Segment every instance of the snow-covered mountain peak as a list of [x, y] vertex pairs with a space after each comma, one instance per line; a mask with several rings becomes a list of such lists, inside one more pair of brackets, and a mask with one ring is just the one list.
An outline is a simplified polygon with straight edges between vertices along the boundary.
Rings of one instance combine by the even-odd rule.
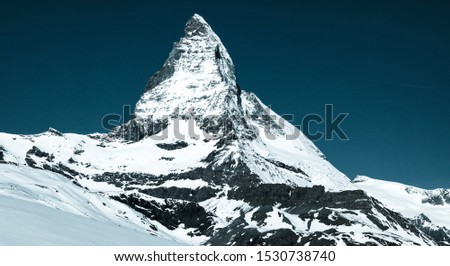
[[[219, 62], [218, 58], [219, 59], [225, 59], [231, 68], [230, 71], [234, 73], [234, 66], [232, 62], [231, 58], [228, 53], [221, 40], [211, 27], [204, 19], [204, 18], [197, 14], [194, 14], [188, 21], [185, 26], [184, 31], [185, 35], [178, 44], [183, 43], [190, 46], [189, 47], [195, 54], [195, 49], [206, 52], [208, 53], [207, 59], [214, 59], [214, 61]], [[214, 48], [214, 53], [210, 53], [209, 48]]]
[[175, 43], [169, 55], [162, 68], [151, 77], [135, 109], [135, 115], [140, 119], [157, 118], [173, 114], [177, 110], [181, 116], [192, 113], [198, 114], [215, 115], [221, 115], [231, 102], [237, 103], [239, 90], [236, 81], [233, 62], [226, 49], [220, 39], [202, 17], [195, 14], [187, 23], [185, 29], [185, 36]]
[[[186, 23], [185, 34], [174, 46], [168, 58], [161, 69], [151, 77], [145, 91], [136, 105], [134, 118], [124, 125], [119, 127], [113, 132], [113, 136], [119, 136], [128, 141], [139, 141], [147, 138], [162, 137], [165, 142], [171, 142], [178, 147], [181, 140], [192, 146], [202, 147], [211, 140], [217, 142], [206, 158], [200, 161], [213, 171], [223, 168], [232, 169], [230, 176], [220, 174], [223, 183], [229, 185], [228, 181], [240, 166], [242, 171], [251, 173], [258, 177], [255, 182], [284, 183], [300, 186], [322, 185], [331, 190], [341, 190], [354, 188], [348, 178], [331, 165], [313, 143], [309, 140], [295, 127], [267, 107], [254, 94], [241, 90], [236, 80], [233, 63], [221, 41], [202, 17], [195, 15]], [[164, 137], [171, 134], [175, 137]]]
[[185, 32], [186, 36], [193, 36], [195, 35], [202, 36], [214, 34], [213, 30], [212, 29], [208, 23], [204, 20], [204, 18], [197, 14], [194, 14], [187, 22], [185, 28]]

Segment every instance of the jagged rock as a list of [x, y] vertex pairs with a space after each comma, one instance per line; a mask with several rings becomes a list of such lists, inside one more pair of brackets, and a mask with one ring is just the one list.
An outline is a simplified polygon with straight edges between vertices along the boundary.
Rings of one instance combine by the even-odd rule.
[[172, 200], [166, 200], [163, 205], [155, 201], [147, 201], [136, 195], [126, 195], [122, 194], [119, 196], [112, 196], [112, 198], [127, 204], [136, 210], [144, 214], [148, 217], [159, 222], [171, 230], [177, 229], [179, 226], [184, 225], [184, 228], [194, 228], [194, 235], [204, 235], [209, 236], [213, 233], [212, 228], [213, 223], [212, 214], [208, 213], [201, 207], [198, 204], [190, 202], [180, 202]]
[[64, 137], [63, 136], [63, 134], [59, 131], [55, 129], [50, 127], [48, 130], [48, 132], [56, 136]]
[[208, 187], [203, 187], [195, 189], [184, 188], [170, 187], [160, 187], [151, 189], [146, 189], [138, 190], [142, 193], [156, 197], [164, 199], [176, 199], [195, 202], [195, 203], [199, 202], [215, 197], [218, 191]]
[[156, 146], [162, 149], [168, 150], [172, 150], [181, 149], [187, 147], [189, 144], [183, 141], [177, 141], [174, 143], [157, 143]]
[[166, 157], [164, 156], [159, 159], [162, 160], [171, 161], [175, 159], [174, 157]]
[[6, 152], [6, 151], [1, 145], [0, 147], [0, 162], [3, 162], [4, 160], [4, 152]]

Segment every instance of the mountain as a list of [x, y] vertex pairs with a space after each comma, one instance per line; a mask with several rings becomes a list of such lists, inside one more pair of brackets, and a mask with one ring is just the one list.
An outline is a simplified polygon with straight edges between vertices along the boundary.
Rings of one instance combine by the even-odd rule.
[[[0, 183], [6, 196], [21, 200], [31, 198], [36, 203], [97, 220], [128, 226], [135, 231], [186, 244], [205, 245], [435, 245], [448, 243], [428, 228], [432, 225], [405, 216], [382, 203], [382, 199], [373, 197], [330, 164], [318, 148], [295, 127], [267, 107], [253, 94], [241, 89], [236, 79], [233, 62], [221, 40], [201, 16], [195, 14], [186, 24], [183, 37], [176, 43], [161, 69], [150, 78], [135, 108], [134, 118], [106, 134], [97, 133], [88, 135], [64, 134], [54, 129], [35, 135], [19, 135], [0, 133]], [[59, 190], [52, 185], [56, 176], [64, 179], [67, 188], [73, 200], [65, 201], [59, 192], [52, 192], [51, 201], [39, 198], [50, 191]], [[99, 207], [91, 210], [91, 204]], [[79, 201], [88, 203], [80, 206]]]
[[[138, 141], [154, 135], [163, 136], [165, 131], [168, 135], [158, 147], [163, 150], [181, 148], [199, 156], [192, 161], [195, 165], [186, 165], [181, 167], [176, 156], [167, 170], [160, 174], [165, 175], [172, 172], [185, 172], [186, 167], [200, 167], [209, 169], [213, 172], [219, 172], [223, 170], [213, 168], [221, 167], [234, 169], [228, 178], [235, 176], [237, 171], [253, 173], [257, 182], [272, 183], [287, 183], [303, 186], [310, 186], [316, 184], [324, 185], [330, 189], [341, 190], [353, 187], [348, 178], [323, 159], [321, 152], [298, 129], [286, 122], [284, 126], [280, 126], [282, 118], [267, 108], [254, 94], [241, 90], [236, 80], [233, 63], [225, 47], [203, 18], [195, 14], [186, 24], [184, 37], [175, 44], [161, 70], [151, 77], [143, 94], [136, 105], [134, 118], [125, 125], [116, 129], [114, 136], [133, 141]], [[293, 141], [286, 138], [298, 136]], [[175, 143], [188, 146], [182, 148]], [[217, 184], [227, 180], [217, 180]]]
[[411, 220], [418, 228], [430, 235], [441, 244], [450, 245], [450, 220], [447, 214], [450, 214], [450, 189], [442, 189], [427, 190], [394, 182], [379, 180], [365, 176], [358, 176], [352, 181], [356, 186], [364, 191], [369, 195], [378, 199], [389, 208], [400, 213]]
[[446, 213], [450, 213], [450, 190], [446, 189], [440, 189], [428, 190], [406, 185], [400, 183], [381, 180], [376, 179], [365, 176], [358, 176], [352, 181], [358, 188], [367, 192], [367, 194], [378, 199], [391, 208], [401, 213], [407, 217], [412, 218], [423, 214], [430, 218], [435, 225], [450, 227], [450, 220], [442, 214]]

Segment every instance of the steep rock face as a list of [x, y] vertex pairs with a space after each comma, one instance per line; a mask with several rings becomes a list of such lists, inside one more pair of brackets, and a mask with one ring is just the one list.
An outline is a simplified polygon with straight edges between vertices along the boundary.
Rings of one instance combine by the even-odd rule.
[[218, 245], [430, 245], [443, 243], [419, 229], [419, 225], [382, 205], [379, 201], [360, 190], [347, 177], [332, 166], [314, 144], [296, 128], [264, 105], [255, 94], [242, 90], [236, 81], [232, 60], [222, 42], [202, 17], [195, 15], [186, 24], [183, 37], [174, 46], [162, 68], [152, 76], [136, 106], [134, 118], [110, 133], [89, 135], [63, 134], [53, 128], [41, 134], [25, 136], [0, 133], [0, 162], [58, 173], [80, 188], [101, 193], [118, 202], [124, 203], [150, 220], [152, 232], [168, 234], [171, 238], [184, 243]]
[[161, 70], [151, 77], [142, 96], [136, 105], [135, 115], [139, 118], [146, 118], [150, 116], [157, 118], [170, 115], [177, 111], [179, 116], [192, 115], [202, 116], [215, 115], [220, 115], [225, 112], [233, 112], [237, 107], [237, 87], [233, 63], [226, 49], [220, 39], [202, 17], [195, 15], [187, 23], [184, 30], [185, 36], [175, 43], [173, 49]]
[[233, 63], [226, 49], [220, 39], [202, 17], [195, 14], [187, 23], [184, 30], [185, 34], [174, 46], [162, 68], [151, 77], [143, 94], [136, 105], [135, 112], [135, 118], [125, 125], [116, 129], [117, 134], [134, 141], [160, 132], [167, 126], [167, 122], [175, 118], [185, 119], [192, 118], [207, 132], [215, 131], [209, 128], [211, 122], [208, 117], [214, 116], [218, 119], [227, 118], [233, 116], [241, 116], [238, 102], [240, 102]]
[[[229, 225], [219, 230], [207, 243], [213, 245], [353, 245], [412, 245], [435, 244], [434, 240], [416, 228], [414, 224], [399, 214], [384, 207], [379, 201], [366, 195], [363, 191], [357, 190], [338, 192], [325, 192], [323, 187], [317, 186], [310, 188], [295, 188], [280, 184], [266, 184], [255, 187], [240, 188], [229, 193], [228, 197], [235, 200], [243, 200], [250, 205], [251, 210], [243, 213]], [[393, 232], [404, 232], [405, 235]]]

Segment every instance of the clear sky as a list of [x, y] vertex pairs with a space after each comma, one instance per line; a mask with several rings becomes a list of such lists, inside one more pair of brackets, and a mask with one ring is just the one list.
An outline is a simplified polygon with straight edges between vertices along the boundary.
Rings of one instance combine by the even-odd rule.
[[159, 69], [170, 52], [173, 43], [182, 36], [185, 22], [195, 13], [202, 15], [221, 38], [235, 62], [237, 76], [242, 89], [253, 92], [280, 114], [294, 114], [297, 120], [309, 113], [323, 114], [325, 104], [334, 104], [334, 112], [351, 114], [341, 125], [351, 140], [315, 141], [317, 145], [335, 166], [352, 178], [358, 174], [430, 188], [450, 186], [449, 102], [450, 98], [450, 4], [445, 1], [311, 1], [212, 1], [93, 1], [2, 1], [0, 8], [0, 79], [1, 101], [0, 131], [14, 133], [39, 133], [53, 127], [64, 132], [88, 133], [102, 131], [101, 120], [106, 113], [121, 113], [123, 103], [134, 106], [151, 74]]

